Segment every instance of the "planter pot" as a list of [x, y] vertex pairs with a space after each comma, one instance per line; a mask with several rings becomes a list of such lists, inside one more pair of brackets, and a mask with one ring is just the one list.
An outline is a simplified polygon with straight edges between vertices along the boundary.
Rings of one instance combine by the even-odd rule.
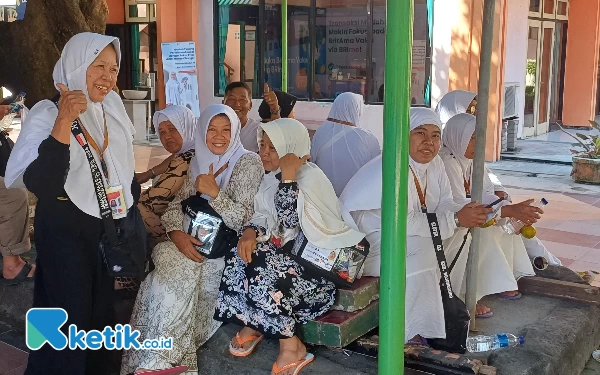
[[572, 159], [573, 161], [573, 168], [571, 174], [572, 178], [576, 181], [585, 183], [600, 184], [600, 159], [595, 159], [583, 158], [574, 156]]

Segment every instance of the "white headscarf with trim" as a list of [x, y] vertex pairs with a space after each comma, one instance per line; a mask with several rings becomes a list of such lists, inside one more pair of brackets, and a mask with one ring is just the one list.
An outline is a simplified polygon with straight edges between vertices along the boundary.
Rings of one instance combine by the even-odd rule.
[[[118, 94], [111, 90], [100, 104], [90, 100], [87, 88], [87, 69], [95, 60], [98, 54], [109, 45], [113, 46], [117, 55], [117, 63], [120, 64], [120, 46], [118, 38], [87, 32], [74, 35], [65, 46], [53, 72], [54, 84], [58, 91], [58, 83], [63, 83], [70, 90], [81, 90], [88, 99], [87, 110], [79, 116], [81, 123], [99, 146], [104, 144], [104, 128], [103, 109], [105, 113], [109, 140], [108, 147], [104, 154], [109, 173], [110, 185], [122, 185], [123, 193], [128, 208], [132, 206], [131, 184], [133, 180], [135, 163], [132, 142], [135, 131]], [[6, 185], [12, 187], [24, 187], [21, 180], [26, 169], [38, 156], [39, 144], [50, 136], [59, 111], [53, 102], [45, 100], [38, 103], [30, 110], [11, 156], [7, 170]], [[65, 190], [70, 199], [80, 210], [94, 217], [100, 217], [100, 211], [94, 188], [89, 164], [83, 149], [71, 134], [70, 147], [70, 165], [65, 184]], [[96, 152], [91, 150], [99, 166], [100, 160]]]
[[471, 172], [473, 160], [465, 157], [464, 155], [475, 130], [476, 126], [476, 117], [470, 114], [463, 113], [452, 117], [446, 124], [442, 138], [443, 146], [440, 155], [445, 158], [448, 157], [452, 157], [456, 159], [460, 165], [463, 171], [465, 180], [470, 182], [471, 176]]
[[158, 130], [159, 126], [162, 122], [169, 121], [173, 124], [180, 134], [182, 138], [183, 142], [181, 149], [175, 155], [179, 155], [195, 148], [195, 131], [197, 123], [197, 120], [193, 112], [185, 106], [175, 105], [167, 107], [164, 109], [155, 113], [153, 119], [153, 125], [156, 133], [158, 134]]
[[476, 98], [477, 94], [473, 92], [462, 90], [453, 90], [455, 91], [448, 92], [440, 101], [437, 105], [435, 111], [439, 115], [442, 125], [445, 126], [449, 119], [458, 114], [462, 113], [466, 113], [467, 110], [472, 101]]
[[[332, 185], [325, 175], [315, 164], [308, 162], [301, 166], [297, 173], [296, 180], [298, 184], [299, 191], [297, 203], [297, 211], [302, 232], [313, 245], [326, 249], [333, 249], [356, 245], [366, 236], [350, 227], [342, 219], [339, 202]], [[310, 141], [307, 129], [297, 120], [284, 118], [260, 125], [258, 133], [259, 143], [266, 132], [280, 157], [292, 153], [299, 157], [310, 154]], [[251, 221], [266, 228], [269, 235], [278, 233], [277, 222], [277, 212], [275, 206], [274, 198], [278, 188], [279, 182], [275, 176], [279, 171], [274, 171], [265, 176], [255, 200], [255, 214]]]
[[[191, 176], [194, 181], [200, 174], [208, 174], [212, 164], [214, 174], [224, 165], [228, 164], [227, 168], [216, 178], [217, 185], [223, 190], [226, 188], [236, 163], [244, 154], [249, 153], [243, 146], [240, 139], [241, 124], [235, 111], [228, 106], [221, 104], [216, 104], [208, 107], [202, 112], [196, 128], [195, 145], [195, 156], [192, 160], [190, 166]], [[225, 153], [221, 155], [217, 155], [210, 151], [206, 143], [206, 135], [212, 119], [220, 114], [228, 116], [231, 126], [231, 132], [230, 141]], [[209, 196], [203, 195], [204, 198], [211, 200]]]

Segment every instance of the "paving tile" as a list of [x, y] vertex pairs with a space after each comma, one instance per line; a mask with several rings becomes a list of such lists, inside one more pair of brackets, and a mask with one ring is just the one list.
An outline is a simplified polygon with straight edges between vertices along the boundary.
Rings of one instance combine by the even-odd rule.
[[559, 230], [555, 229], [549, 229], [541, 227], [536, 227], [537, 231], [537, 237], [543, 241], [549, 241], [556, 242], [564, 244], [573, 245], [592, 248], [600, 244], [600, 236], [597, 236], [589, 234], [584, 234], [574, 233], [570, 231]]
[[564, 267], [568, 267], [575, 261], [572, 259], [564, 258], [560, 257], [558, 257]]
[[582, 194], [570, 193], [562, 193], [566, 196], [577, 200], [588, 204], [593, 205], [596, 203], [600, 202], [600, 197], [597, 195]]
[[581, 261], [575, 261], [570, 265], [567, 267], [571, 269], [571, 270], [576, 271], [582, 271], [591, 270], [595, 271], [600, 272], [600, 264], [596, 263], [587, 262]]
[[0, 335], [0, 343], [4, 343], [16, 348], [20, 350], [28, 353], [29, 351], [26, 345], [25, 337], [24, 332], [17, 330], [13, 329]]
[[[587, 222], [581, 222], [567, 221], [558, 225], [554, 229], [561, 231], [570, 232], [577, 234], [584, 235], [600, 234], [600, 231], [598, 225], [594, 225]], [[600, 237], [595, 236], [600, 243]], [[589, 247], [593, 247], [598, 244], [596, 243]]]
[[596, 249], [592, 248], [584, 255], [578, 259], [577, 260], [594, 263], [596, 263], [600, 264], [600, 249]]
[[567, 244], [550, 241], [542, 241], [550, 253], [554, 255], [563, 259], [579, 260], [591, 251], [594, 250], [598, 250], [590, 247], [585, 247]]
[[0, 342], [0, 374], [5, 374], [10, 371], [14, 370], [27, 364], [28, 353], [22, 351], [7, 344]]
[[27, 366], [25, 365], [24, 365], [20, 367], [10, 371], [4, 374], [5, 375], [23, 375], [25, 372]]

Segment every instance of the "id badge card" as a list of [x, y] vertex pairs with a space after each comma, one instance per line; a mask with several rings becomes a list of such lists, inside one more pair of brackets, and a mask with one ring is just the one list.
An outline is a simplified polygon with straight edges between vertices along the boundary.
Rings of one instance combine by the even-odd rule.
[[127, 214], [127, 209], [124, 198], [123, 193], [123, 189], [121, 185], [107, 188], [106, 191], [108, 202], [112, 212], [113, 219], [119, 219], [125, 217]]

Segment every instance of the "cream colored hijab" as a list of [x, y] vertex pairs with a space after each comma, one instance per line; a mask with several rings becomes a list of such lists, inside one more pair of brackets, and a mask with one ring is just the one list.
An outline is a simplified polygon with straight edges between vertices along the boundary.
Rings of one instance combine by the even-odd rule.
[[[302, 232], [313, 245], [326, 249], [332, 249], [356, 245], [364, 238], [364, 234], [350, 228], [343, 220], [338, 199], [331, 183], [324, 174], [315, 164], [308, 162], [300, 167], [296, 179], [298, 184], [299, 192], [297, 203], [297, 211]], [[292, 153], [299, 157], [310, 155], [310, 141], [307, 129], [299, 121], [292, 119], [279, 119], [259, 126], [258, 137], [260, 143], [264, 134], [268, 135], [280, 157]], [[274, 176], [280, 171], [275, 171], [265, 176], [255, 200], [255, 214], [251, 222], [267, 228], [268, 234], [278, 233], [277, 216], [274, 199], [280, 181]]]

